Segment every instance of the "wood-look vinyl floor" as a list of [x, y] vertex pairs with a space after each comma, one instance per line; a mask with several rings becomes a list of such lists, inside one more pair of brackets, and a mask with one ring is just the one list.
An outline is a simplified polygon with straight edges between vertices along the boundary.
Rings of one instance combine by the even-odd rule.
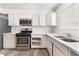
[[0, 49], [0, 54], [4, 54], [4, 56], [49, 56], [47, 49], [32, 49], [28, 51], [20, 51], [9, 49], [2, 49], [1, 51]]

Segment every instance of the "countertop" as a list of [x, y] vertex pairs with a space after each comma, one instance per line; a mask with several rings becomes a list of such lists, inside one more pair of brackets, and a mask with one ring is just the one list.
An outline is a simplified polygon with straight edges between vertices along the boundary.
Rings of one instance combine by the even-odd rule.
[[59, 39], [54, 36], [58, 36], [58, 34], [45, 34], [51, 37], [52, 38], [53, 38], [61, 43], [66, 46], [79, 55], [79, 42], [66, 42]]
[[56, 35], [58, 34], [52, 33], [31, 33], [31, 35], [40, 35], [51, 34]]
[[6, 34], [15, 34], [17, 33], [13, 33], [9, 32], [10, 33], [3, 33], [3, 35]]

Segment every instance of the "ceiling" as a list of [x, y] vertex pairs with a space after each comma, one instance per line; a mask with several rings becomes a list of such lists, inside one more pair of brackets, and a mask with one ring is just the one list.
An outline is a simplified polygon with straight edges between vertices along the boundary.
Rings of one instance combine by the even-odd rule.
[[60, 4], [61, 3], [0, 3], [0, 6], [6, 9], [52, 9], [53, 10], [57, 8]]

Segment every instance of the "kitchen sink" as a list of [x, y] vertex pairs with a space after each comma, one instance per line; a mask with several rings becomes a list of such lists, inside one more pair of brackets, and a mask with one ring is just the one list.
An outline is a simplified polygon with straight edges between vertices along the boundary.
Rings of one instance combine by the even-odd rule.
[[59, 38], [62, 39], [67, 37], [59, 36], [54, 36], [57, 38]]
[[70, 38], [66, 39], [62, 39], [63, 41], [70, 42], [79, 42], [79, 41], [72, 39], [68, 39]]
[[55, 37], [67, 42], [79, 42], [79, 41], [72, 39], [61, 36], [55, 36]]

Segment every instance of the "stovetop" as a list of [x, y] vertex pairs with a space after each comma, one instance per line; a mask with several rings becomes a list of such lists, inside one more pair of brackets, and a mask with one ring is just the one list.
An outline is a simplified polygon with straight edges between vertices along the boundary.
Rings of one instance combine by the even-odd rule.
[[32, 31], [21, 31], [21, 32], [16, 34], [16, 37], [24, 37], [31, 36]]
[[31, 34], [26, 34], [22, 33], [18, 33], [17, 32], [16, 37], [24, 37], [31, 36]]

